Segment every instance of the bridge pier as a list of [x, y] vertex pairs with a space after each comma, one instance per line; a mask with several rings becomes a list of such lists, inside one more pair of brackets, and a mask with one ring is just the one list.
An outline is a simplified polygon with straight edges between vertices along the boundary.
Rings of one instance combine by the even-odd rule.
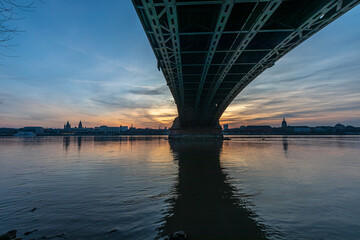
[[[189, 140], [206, 139], [216, 140], [224, 139], [218, 121], [228, 106], [243, 89], [261, 73], [272, 66], [282, 57], [300, 44], [345, 13], [360, 3], [360, 0], [305, 1], [259, 0], [187, 1], [132, 0], [158, 62], [158, 69], [162, 71], [176, 103], [181, 121], [176, 118], [170, 130], [169, 139]], [[205, 34], [204, 29], [209, 32]]]
[[222, 133], [222, 129], [219, 123], [214, 127], [182, 127], [180, 123], [178, 116], [173, 122], [173, 123], [172, 127], [168, 130], [170, 130], [169, 136], [169, 140], [212, 140], [210, 141], [214, 140], [216, 141], [225, 139], [224, 138]]

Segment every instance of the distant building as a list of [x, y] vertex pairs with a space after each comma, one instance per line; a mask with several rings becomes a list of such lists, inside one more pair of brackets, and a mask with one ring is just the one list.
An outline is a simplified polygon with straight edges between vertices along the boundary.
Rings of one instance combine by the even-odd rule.
[[335, 129], [338, 130], [343, 131], [341, 130], [345, 130], [345, 125], [339, 123], [335, 125]]
[[339, 123], [335, 125], [335, 129], [336, 133], [341, 134], [345, 133], [346, 129], [345, 125]]
[[111, 127], [105, 126], [102, 126], [94, 128], [96, 129], [102, 133], [105, 134], [113, 135], [120, 134], [120, 127]]
[[44, 129], [43, 127], [33, 126], [28, 126], [30, 127], [25, 127], [22, 129], [20, 129], [24, 132], [32, 132], [36, 134], [44, 134]]
[[123, 132], [128, 131], [129, 127], [128, 129], [128, 126], [124, 126], [120, 125], [120, 131]]
[[314, 127], [313, 130], [315, 134], [326, 134], [335, 133], [335, 129], [333, 127], [329, 126], [316, 126], [318, 127]]
[[34, 137], [37, 135], [33, 132], [27, 132], [19, 131], [18, 133], [13, 136], [26, 137]]
[[78, 125], [79, 130], [80, 129], [84, 127], [83, 126], [81, 120], [80, 121]]
[[265, 125], [247, 125], [245, 129], [246, 133], [251, 134], [266, 134], [273, 133], [273, 128], [271, 126]]
[[287, 123], [284, 117], [282, 123], [281, 127], [284, 129], [288, 128], [287, 127]]
[[0, 136], [12, 136], [18, 132], [18, 130], [14, 128], [0, 128]]
[[49, 135], [62, 135], [60, 134], [64, 131], [61, 129], [48, 128], [44, 129], [44, 134]]
[[228, 129], [228, 124], [224, 124], [223, 126], [223, 130], [227, 131]]
[[71, 129], [71, 126], [68, 120], [67, 122], [64, 126], [64, 129]]
[[306, 126], [290, 126], [292, 127], [288, 127], [288, 131], [294, 133], [310, 133], [310, 127]]

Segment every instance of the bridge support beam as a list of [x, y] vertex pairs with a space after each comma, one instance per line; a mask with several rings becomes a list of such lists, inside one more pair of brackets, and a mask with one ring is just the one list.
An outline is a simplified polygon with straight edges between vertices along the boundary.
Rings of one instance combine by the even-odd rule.
[[214, 141], [212, 140], [218, 141], [223, 139], [222, 129], [219, 123], [215, 124], [217, 125], [213, 127], [181, 127], [181, 125], [178, 117], [176, 117], [171, 128], [170, 129], [169, 140], [186, 140], [184, 141], [191, 140], [209, 140]]

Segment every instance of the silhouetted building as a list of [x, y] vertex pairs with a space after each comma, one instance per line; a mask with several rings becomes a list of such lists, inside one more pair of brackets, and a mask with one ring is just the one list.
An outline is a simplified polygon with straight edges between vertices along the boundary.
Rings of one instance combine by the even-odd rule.
[[83, 128], [82, 122], [80, 121], [78, 125], [79, 130], [80, 129]]
[[288, 128], [287, 127], [287, 123], [284, 117], [282, 123], [281, 127], [284, 129]]
[[245, 133], [252, 134], [266, 134], [273, 133], [273, 128], [271, 126], [265, 125], [250, 125], [248, 126], [247, 126], [245, 130], [247, 132]]
[[228, 124], [224, 124], [223, 127], [224, 132], [225, 131], [228, 130]]
[[287, 131], [291, 133], [310, 133], [310, 127], [306, 126], [289, 126], [288, 128], [287, 126]]
[[346, 130], [346, 129], [345, 125], [339, 123], [335, 125], [335, 130], [337, 134], [344, 134]]
[[43, 127], [33, 126], [28, 126], [30, 127], [25, 127], [21, 129], [21, 131], [26, 132], [32, 132], [36, 134], [44, 134], [44, 129]]
[[121, 132], [128, 131], [129, 127], [128, 129], [128, 126], [124, 126], [120, 125], [120, 130]]
[[71, 126], [68, 120], [67, 122], [64, 126], [64, 129], [71, 129]]
[[313, 128], [313, 132], [316, 134], [335, 134], [335, 128], [330, 126], [318, 126]]
[[104, 134], [114, 135], [119, 134], [120, 134], [120, 127], [111, 127], [105, 126], [102, 126], [94, 128], [96, 129]]
[[345, 125], [339, 123], [335, 125], [335, 128], [338, 129], [342, 130], [345, 129]]
[[346, 134], [359, 133], [360, 131], [359, 132], [360, 129], [350, 125], [347, 125], [345, 129], [345, 132]]
[[18, 132], [18, 129], [12, 128], [0, 128], [0, 136], [12, 136]]
[[54, 136], [61, 135], [63, 131], [62, 129], [47, 128], [45, 129], [44, 130], [44, 134], [46, 135], [50, 135]]

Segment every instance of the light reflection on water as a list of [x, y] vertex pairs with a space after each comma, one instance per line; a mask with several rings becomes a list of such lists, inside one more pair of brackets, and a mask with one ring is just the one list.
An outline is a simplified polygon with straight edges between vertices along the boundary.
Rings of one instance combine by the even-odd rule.
[[311, 137], [261, 136], [249, 137], [233, 136], [231, 141], [220, 143], [179, 143], [166, 141], [164, 137], [72, 137], [0, 138], [0, 233], [17, 228], [20, 237], [25, 232], [37, 229], [28, 239], [55, 235], [64, 232], [68, 239], [160, 239], [173, 232], [183, 230], [193, 239], [358, 239], [360, 235], [360, 137], [353, 136]]

